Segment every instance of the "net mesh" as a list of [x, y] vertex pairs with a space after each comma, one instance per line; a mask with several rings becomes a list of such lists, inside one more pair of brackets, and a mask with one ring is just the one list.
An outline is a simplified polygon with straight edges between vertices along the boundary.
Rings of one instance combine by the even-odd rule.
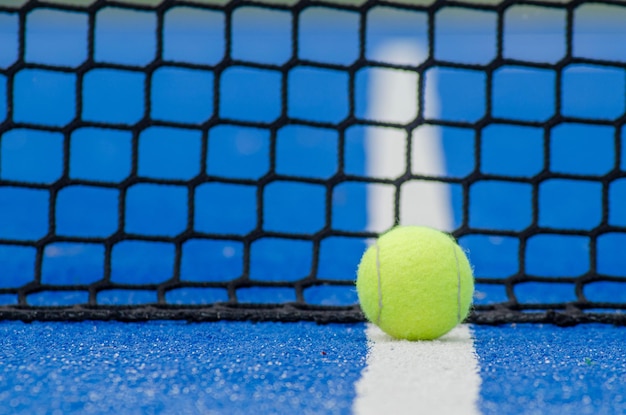
[[[89, 3], [62, 1], [3, 1], [0, 12], [0, 318], [34, 320], [114, 319], [124, 321], [159, 319], [213, 320], [226, 319], [338, 322], [363, 321], [354, 290], [355, 268], [367, 242], [393, 225], [433, 220], [435, 225], [451, 232], [468, 252], [476, 271], [476, 302], [469, 321], [476, 323], [546, 322], [564, 325], [586, 322], [626, 323], [621, 310], [626, 309], [626, 164], [624, 138], [626, 76], [626, 7], [617, 2], [337, 2], [96, 1]], [[381, 167], [374, 154], [391, 161]]]

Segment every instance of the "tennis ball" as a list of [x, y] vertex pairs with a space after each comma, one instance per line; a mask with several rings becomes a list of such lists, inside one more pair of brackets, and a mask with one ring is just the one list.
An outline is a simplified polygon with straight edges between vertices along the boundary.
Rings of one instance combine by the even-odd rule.
[[416, 226], [402, 226], [394, 228], [378, 238], [377, 242], [366, 250], [358, 267], [356, 286], [361, 307], [368, 320], [375, 324], [392, 337], [410, 340], [429, 340], [438, 338], [448, 332], [467, 317], [470, 309], [474, 287], [473, 273], [469, 262], [464, 252], [450, 235], [431, 228]]

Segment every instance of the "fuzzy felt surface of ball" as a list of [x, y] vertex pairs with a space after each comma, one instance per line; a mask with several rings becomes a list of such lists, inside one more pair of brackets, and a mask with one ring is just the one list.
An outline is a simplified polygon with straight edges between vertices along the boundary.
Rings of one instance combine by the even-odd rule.
[[428, 227], [416, 226], [398, 226], [380, 236], [377, 241], [366, 250], [358, 266], [356, 286], [360, 304], [366, 318], [394, 338], [412, 340], [430, 340], [438, 338], [448, 332], [467, 317], [471, 307], [474, 288], [474, 279], [472, 269], [466, 254], [450, 235]]

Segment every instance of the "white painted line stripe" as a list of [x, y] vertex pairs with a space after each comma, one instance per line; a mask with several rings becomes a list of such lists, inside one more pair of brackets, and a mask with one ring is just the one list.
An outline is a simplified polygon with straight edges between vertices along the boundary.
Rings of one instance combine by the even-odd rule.
[[448, 414], [461, 415], [474, 415], [480, 413], [477, 406], [477, 400], [480, 384], [477, 361], [470, 328], [466, 325], [460, 325], [438, 340], [414, 342], [392, 339], [371, 323], [366, 330], [369, 346], [366, 369], [356, 386], [357, 398], [354, 403], [353, 412], [358, 415]]
[[[454, 225], [451, 200], [450, 185], [442, 182], [418, 180], [411, 180], [401, 186], [400, 205], [400, 224], [405, 225], [422, 225], [448, 232], [454, 230]], [[445, 175], [445, 161], [439, 128], [425, 125], [419, 127], [412, 132], [412, 173], [422, 175], [440, 177]], [[426, 100], [434, 100], [437, 98], [426, 95]]]
[[[396, 178], [404, 173], [407, 167], [406, 159], [410, 157], [412, 173], [430, 176], [443, 176], [446, 171], [439, 128], [428, 125], [423, 125], [410, 132], [400, 129], [372, 127], [367, 130], [366, 143], [366, 168], [368, 177], [385, 178]], [[403, 124], [411, 122], [418, 115], [418, 94], [419, 78], [417, 73], [390, 69], [378, 69], [372, 73], [368, 95], [369, 99], [368, 118], [373, 120]], [[449, 186], [445, 183], [414, 180], [404, 183], [400, 189], [400, 225], [425, 225], [444, 231], [452, 231], [453, 225]], [[394, 226], [394, 196], [393, 187], [388, 185], [369, 185], [367, 194], [368, 214], [368, 231], [383, 232]], [[380, 47], [379, 59], [386, 62], [409, 61], [419, 62], [424, 60], [424, 50], [417, 45], [404, 40], [391, 42]], [[425, 90], [425, 100], [431, 113], [439, 108], [439, 101], [435, 88], [431, 86]], [[407, 140], [412, 140], [412, 154], [406, 155]], [[437, 79], [429, 79], [434, 83]]]
[[[372, 71], [370, 83], [368, 87], [368, 119], [399, 124], [407, 124], [416, 118], [418, 111], [418, 96], [419, 76], [414, 72], [380, 68]], [[365, 138], [366, 146], [366, 169], [368, 177], [392, 179], [401, 176], [406, 170], [406, 153], [408, 134], [406, 130], [398, 128], [369, 127]], [[390, 185], [369, 185], [367, 193], [368, 215], [368, 231], [383, 232], [394, 226], [394, 207], [395, 189]], [[415, 44], [407, 41], [397, 41], [380, 46], [379, 59], [384, 62], [411, 61], [420, 61], [420, 51]]]
[[[477, 360], [470, 328], [463, 324], [438, 340], [419, 342], [393, 340], [374, 325], [368, 325], [367, 334], [369, 345], [366, 369], [356, 386], [357, 396], [353, 405], [354, 414], [363, 415], [441, 414], [468, 415], [478, 414], [477, 402], [480, 386]], [[367, 165], [368, 176], [396, 178], [406, 169], [406, 139], [413, 139], [411, 159], [413, 173], [435, 176], [445, 175], [445, 161], [438, 129], [431, 126], [422, 126], [413, 131], [410, 138], [400, 129], [371, 129], [366, 139]], [[400, 224], [405, 225], [426, 225], [445, 231], [453, 230], [452, 210], [448, 184], [434, 182], [410, 181], [400, 188]], [[370, 119], [402, 123], [417, 111], [416, 78], [407, 73], [389, 70], [379, 72], [373, 76], [370, 87]], [[381, 185], [368, 187], [368, 229], [379, 232], [389, 229], [393, 224], [393, 195], [388, 186]], [[380, 51], [381, 61], [403, 60], [420, 61], [423, 52], [418, 45], [404, 41], [383, 46]], [[432, 107], [439, 108], [435, 88], [430, 86], [425, 97]]]

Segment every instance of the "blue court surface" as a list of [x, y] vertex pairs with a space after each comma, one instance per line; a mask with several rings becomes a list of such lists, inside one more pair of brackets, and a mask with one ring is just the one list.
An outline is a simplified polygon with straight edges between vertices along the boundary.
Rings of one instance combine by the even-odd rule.
[[0, 376], [0, 414], [111, 413], [224, 413], [241, 414], [250, 413], [252, 407], [259, 413], [348, 413], [355, 394], [354, 386], [365, 363], [366, 343], [362, 326], [318, 325], [307, 323], [238, 323], [192, 324], [159, 322], [136, 324], [86, 322], [77, 324], [2, 323], [2, 360]]
[[474, 327], [476, 351], [478, 357], [482, 382], [479, 406], [484, 414], [561, 414], [565, 413], [588, 414], [616, 414], [626, 410], [624, 383], [626, 376], [626, 360], [624, 356], [624, 331], [609, 326], [591, 325], [568, 328], [557, 328], [549, 326], [534, 326], [518, 325], [507, 327]]
[[[215, 413], [244, 414], [253, 410], [258, 413], [349, 413], [356, 397], [355, 385], [366, 365], [367, 344], [363, 325], [317, 325], [313, 323], [217, 323], [195, 324], [161, 322], [124, 324], [100, 322], [79, 323], [4, 323], [0, 325], [2, 358], [0, 365], [0, 414], [148, 413], [210, 414]], [[519, 325], [495, 328], [481, 326], [473, 327], [482, 383], [478, 406], [484, 414], [619, 414], [625, 411], [624, 383], [626, 379], [625, 334], [623, 330], [597, 325], [562, 328], [547, 326]], [[445, 391], [431, 391], [446, 400]]]
[[[0, 9], [0, 267], [0, 305], [68, 306], [90, 302], [105, 305], [171, 304], [192, 305], [231, 301], [274, 304], [302, 301], [315, 305], [352, 305], [358, 300], [352, 285], [311, 285], [298, 299], [293, 284], [306, 278], [315, 264], [320, 281], [352, 281], [367, 239], [349, 235], [367, 230], [371, 219], [369, 167], [376, 156], [368, 146], [369, 122], [377, 121], [411, 139], [403, 122], [376, 118], [371, 87], [380, 69], [368, 67], [349, 73], [359, 56], [358, 13], [313, 7], [299, 15], [298, 65], [286, 71], [280, 67], [292, 58], [292, 15], [286, 11], [247, 6], [233, 12], [230, 51], [224, 41], [225, 16], [221, 11], [177, 5], [164, 14], [161, 41], [156, 40], [157, 17], [154, 11], [107, 7], [96, 13], [93, 50], [87, 47], [89, 18], [83, 10], [65, 11], [51, 7], [37, 7], [27, 15], [23, 53], [19, 45], [20, 18], [15, 11]], [[497, 13], [448, 7], [437, 13], [433, 57], [444, 63], [425, 71], [423, 85], [439, 103], [425, 102], [421, 114], [436, 126], [434, 136], [444, 158], [444, 179], [453, 230], [463, 225], [474, 231], [458, 241], [468, 253], [477, 277], [501, 281], [520, 272], [536, 279], [515, 285], [514, 294], [520, 304], [547, 304], [579, 300], [576, 279], [595, 269], [605, 280], [584, 286], [584, 299], [599, 303], [626, 302], [626, 209], [626, 141], [621, 120], [626, 110], [626, 8], [590, 3], [577, 8], [571, 51], [565, 47], [565, 8], [509, 7], [502, 42], [504, 65], [493, 71], [484, 69], [497, 55]], [[352, 413], [358, 396], [356, 384], [367, 369], [369, 345], [365, 324], [146, 322], [21, 323], [0, 322], [0, 414], [125, 414]], [[610, 326], [588, 325], [566, 328], [539, 325], [471, 326], [480, 385], [474, 414], [617, 414], [626, 412], [626, 330]], [[385, 49], [408, 42], [427, 55], [427, 15], [378, 6], [367, 17], [365, 58], [415, 68], [424, 57], [385, 55]], [[507, 301], [508, 294], [502, 284], [477, 284], [475, 304], [486, 305]], [[309, 235], [328, 226], [344, 235], [322, 239], [316, 258]], [[227, 290], [226, 283], [247, 273], [256, 286]], [[154, 286], [173, 280], [181, 285], [158, 298]], [[341, 169], [350, 179], [329, 189], [325, 183]], [[261, 228], [273, 235], [245, 244], [245, 236]], [[521, 243], [516, 234], [532, 226], [544, 229]], [[17, 290], [35, 281], [41, 289], [20, 299]], [[478, 171], [485, 179], [463, 188], [462, 179]], [[557, 71], [552, 66], [569, 55], [577, 58]], [[218, 65], [227, 53], [236, 63], [224, 70]], [[410, 174], [413, 167], [403, 155], [398, 164]], [[90, 298], [89, 286], [100, 283], [105, 287]], [[147, 73], [141, 69], [158, 58], [163, 60]], [[476, 121], [490, 120], [477, 136]], [[344, 124], [349, 114], [363, 123]], [[447, 391], [431, 391], [445, 401]], [[529, 179], [550, 173], [550, 179]]]

